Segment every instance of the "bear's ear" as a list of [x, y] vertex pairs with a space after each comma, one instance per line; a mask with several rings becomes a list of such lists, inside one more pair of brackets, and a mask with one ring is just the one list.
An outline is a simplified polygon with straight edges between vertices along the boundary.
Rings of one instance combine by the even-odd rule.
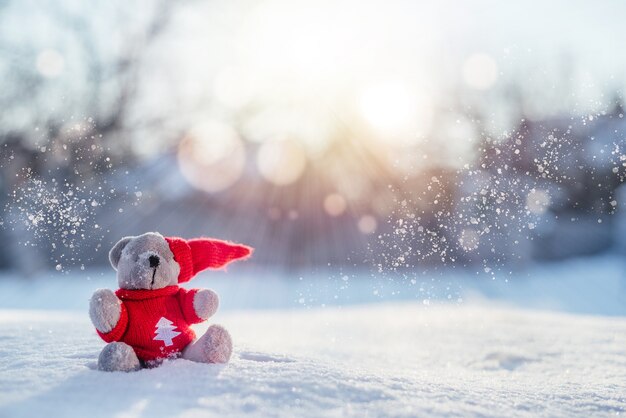
[[109, 259], [112, 266], [117, 271], [117, 266], [121, 257], [121, 253], [124, 248], [134, 237], [128, 237], [123, 238], [115, 244], [109, 253]]

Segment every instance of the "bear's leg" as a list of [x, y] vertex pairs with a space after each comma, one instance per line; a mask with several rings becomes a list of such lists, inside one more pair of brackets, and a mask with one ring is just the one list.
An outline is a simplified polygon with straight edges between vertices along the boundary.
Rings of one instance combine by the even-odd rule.
[[189, 345], [183, 350], [182, 357], [191, 361], [207, 363], [227, 363], [231, 357], [232, 351], [232, 341], [228, 332], [222, 327], [218, 325], [211, 325], [204, 335]]
[[99, 355], [98, 364], [98, 370], [107, 371], [111, 372], [116, 371], [122, 371], [126, 372], [135, 371], [141, 369], [141, 365], [137, 356], [132, 347], [122, 342], [113, 342], [106, 345]]

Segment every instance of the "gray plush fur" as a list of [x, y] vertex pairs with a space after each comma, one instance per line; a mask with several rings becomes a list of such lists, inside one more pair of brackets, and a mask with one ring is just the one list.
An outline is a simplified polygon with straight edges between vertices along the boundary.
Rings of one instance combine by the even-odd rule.
[[211, 325], [207, 330], [204, 335], [194, 342], [190, 344], [183, 350], [182, 357], [188, 360], [197, 362], [222, 364], [228, 362], [232, 353], [232, 340], [228, 331], [218, 325]]
[[122, 253], [123, 248], [127, 245], [129, 241], [131, 241], [133, 237], [128, 236], [123, 238], [117, 242], [109, 252], [109, 260], [114, 269], [116, 269]]
[[215, 314], [219, 306], [219, 298], [217, 294], [212, 290], [208, 289], [204, 289], [197, 292], [194, 297], [193, 304], [196, 314], [201, 318], [205, 320], [209, 318]]
[[[112, 265], [117, 271], [119, 287], [125, 289], [158, 289], [177, 284], [180, 267], [175, 260], [167, 242], [163, 236], [158, 233], [152, 232], [134, 237], [125, 237], [116, 244], [110, 252], [109, 257]], [[158, 257], [159, 263], [157, 267], [151, 267], [150, 256]]]
[[139, 370], [141, 368], [141, 364], [137, 356], [132, 347], [122, 342], [113, 342], [106, 345], [104, 349], [101, 352], [98, 359], [98, 368], [103, 371], [107, 371], [111, 372], [116, 371], [120, 371], [127, 372]]
[[90, 301], [89, 314], [92, 321], [97, 330], [103, 333], [110, 332], [115, 326], [119, 320], [121, 313], [121, 302], [115, 294], [114, 292], [108, 289], [98, 289], [92, 296]]

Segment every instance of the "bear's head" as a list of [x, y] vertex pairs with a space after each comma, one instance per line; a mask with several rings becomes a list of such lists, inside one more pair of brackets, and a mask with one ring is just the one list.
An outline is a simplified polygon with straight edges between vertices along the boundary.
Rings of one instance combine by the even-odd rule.
[[247, 258], [253, 250], [247, 246], [206, 238], [187, 240], [177, 238], [163, 237], [160, 233], [150, 232], [137, 236], [124, 237], [114, 245], [109, 254], [109, 259], [113, 267], [117, 272], [118, 283], [120, 288], [133, 290], [142, 289], [155, 290], [190, 280], [197, 273], [207, 268], [220, 268], [235, 260]]
[[158, 233], [150, 232], [142, 235], [122, 238], [109, 252], [109, 259], [113, 267], [117, 272], [119, 287], [125, 289], [158, 289], [177, 284], [180, 271], [180, 266], [175, 259], [166, 239]]

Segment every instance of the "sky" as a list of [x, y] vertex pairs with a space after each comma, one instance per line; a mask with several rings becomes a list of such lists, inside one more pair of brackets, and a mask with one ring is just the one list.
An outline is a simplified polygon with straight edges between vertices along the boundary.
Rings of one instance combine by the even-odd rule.
[[[324, 141], [336, 120], [352, 127], [363, 121], [390, 136], [410, 130], [416, 136], [427, 135], [436, 111], [454, 107], [460, 90], [470, 101], [469, 106], [486, 108], [497, 131], [505, 131], [520, 121], [515, 102], [506, 92], [515, 84], [525, 98], [525, 113], [536, 118], [565, 115], [584, 115], [610, 110], [613, 91], [625, 89], [626, 55], [621, 53], [621, 41], [626, 38], [626, 3], [619, 1], [544, 1], [506, 2], [490, 0], [445, 1], [322, 0], [219, 0], [191, 2], [174, 10], [168, 31], [145, 50], [137, 51], [143, 66], [137, 89], [142, 93], [126, 119], [133, 123], [160, 114], [174, 114], [191, 124], [207, 112], [219, 119], [232, 119], [251, 102], [265, 110], [247, 119], [241, 128], [249, 139], [261, 141], [273, 134], [271, 124], [283, 131], [296, 131], [311, 152], [324, 148]], [[0, 54], [0, 71], [10, 69], [15, 55], [25, 57], [15, 69], [22, 75], [29, 64], [49, 82], [49, 91], [39, 98], [49, 112], [68, 110], [75, 114], [86, 108], [78, 97], [89, 95], [90, 61], [65, 21], [58, 22], [58, 16], [71, 15], [96, 35], [95, 43], [100, 59], [107, 59], [119, 52], [127, 52], [129, 42], [150, 18], [154, 3], [144, 0], [90, 5], [74, 0], [58, 0], [47, 3], [14, 2], [0, 11], [0, 37], [18, 50]], [[112, 83], [97, 93], [96, 106], [107, 106], [116, 87]], [[9, 112], [3, 123], [32, 124], [24, 112]], [[409, 122], [401, 115], [420, 115]], [[23, 25], [33, 28], [24, 33]]]
[[[352, 0], [328, 1], [296, 1], [274, 0], [261, 2], [244, 1], [207, 3], [190, 9], [183, 19], [189, 32], [179, 31], [184, 39], [179, 53], [192, 55], [201, 64], [193, 72], [225, 64], [244, 67], [242, 78], [262, 79], [279, 77], [285, 79], [294, 75], [318, 94], [316, 81], [335, 90], [355, 82], [364, 83], [389, 75], [401, 77], [410, 83], [418, 82], [420, 89], [437, 90], [441, 85], [462, 82], [464, 62], [474, 54], [486, 54], [495, 61], [498, 81], [515, 79], [531, 88], [536, 85], [551, 85], [574, 92], [582, 102], [592, 103], [604, 88], [624, 88], [623, 74], [626, 67], [626, 56], [620, 53], [620, 41], [626, 38], [626, 29], [622, 23], [626, 13], [626, 3], [615, 1], [586, 2], [580, 1], [550, 1], [506, 2], [486, 0], [452, 1], [377, 1], [357, 2]], [[207, 51], [205, 64], [198, 52]], [[197, 36], [204, 27], [207, 36]], [[573, 79], [565, 84], [563, 76]]]

